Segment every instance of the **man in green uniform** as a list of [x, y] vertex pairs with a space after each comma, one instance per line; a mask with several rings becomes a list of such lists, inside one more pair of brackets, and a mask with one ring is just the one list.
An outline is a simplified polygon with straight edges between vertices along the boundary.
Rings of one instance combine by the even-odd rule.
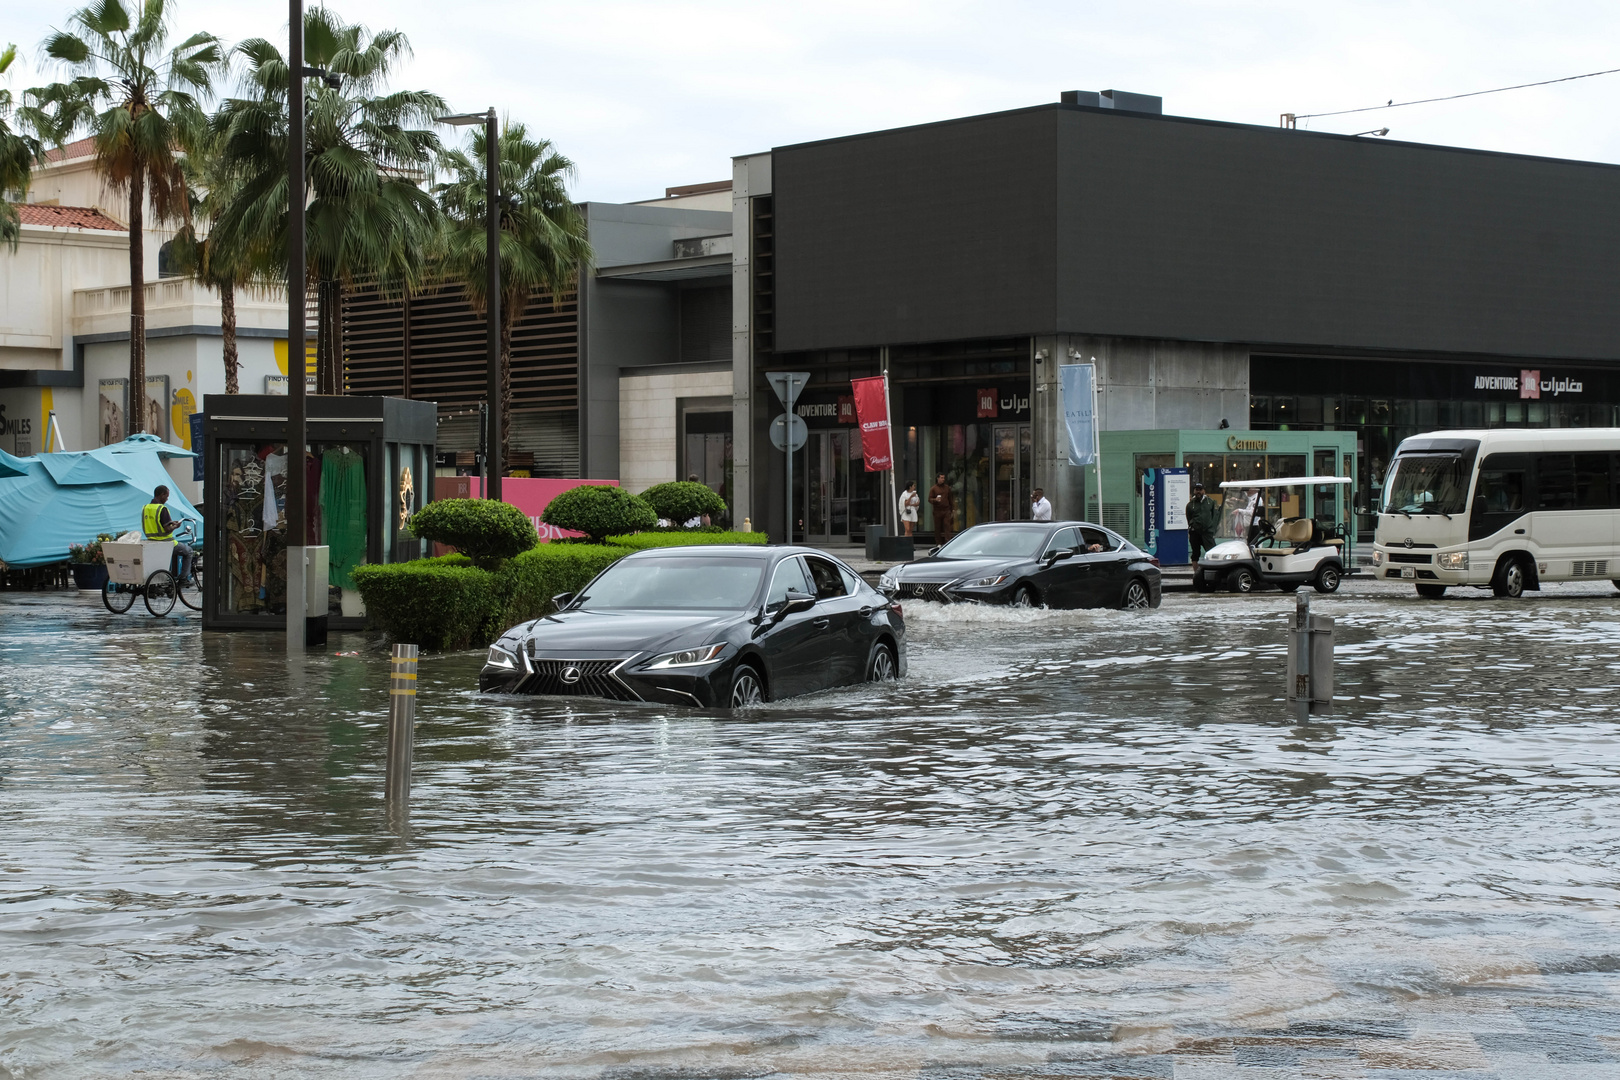
[[[173, 539], [177, 526], [165, 503], [171, 492], [167, 486], [160, 486], [154, 490], [152, 502], [145, 505], [142, 512], [142, 528], [144, 537], [148, 540], [160, 541]], [[176, 552], [179, 557], [178, 579], [183, 582], [190, 578], [194, 553], [192, 548], [184, 542], [176, 541]]]
[[1192, 497], [1186, 507], [1186, 515], [1191, 563], [1199, 563], [1202, 553], [1215, 545], [1215, 533], [1218, 526], [1220, 511], [1218, 505], [1206, 495], [1203, 483], [1194, 483]]

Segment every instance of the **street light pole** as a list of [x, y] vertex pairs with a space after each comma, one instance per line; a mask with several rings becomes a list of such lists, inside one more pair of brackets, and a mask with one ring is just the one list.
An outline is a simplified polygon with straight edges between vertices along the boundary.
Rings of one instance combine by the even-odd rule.
[[489, 418], [490, 427], [488, 440], [490, 469], [486, 497], [499, 502], [502, 498], [503, 445], [501, 436], [504, 424], [505, 404], [502, 393], [500, 342], [501, 283], [499, 257], [500, 222], [498, 121], [495, 110], [490, 107], [485, 120], [486, 148], [487, 259], [486, 275], [487, 311], [487, 392], [490, 403]]
[[487, 375], [486, 473], [485, 498], [501, 501], [501, 474], [504, 466], [501, 435], [505, 406], [501, 390], [499, 237], [500, 233], [499, 184], [499, 131], [496, 110], [491, 107], [482, 113], [455, 114], [435, 118], [435, 122], [458, 126], [483, 123], [486, 136], [486, 216], [487, 236], [486, 257]]
[[289, 190], [287, 291], [288, 295], [288, 409], [286, 495], [286, 646], [289, 657], [302, 658], [306, 648], [305, 565], [306, 553], [307, 487], [304, 457], [307, 440], [305, 374], [307, 366], [305, 340], [305, 268], [304, 201], [305, 183], [303, 1], [289, 0], [288, 174]]

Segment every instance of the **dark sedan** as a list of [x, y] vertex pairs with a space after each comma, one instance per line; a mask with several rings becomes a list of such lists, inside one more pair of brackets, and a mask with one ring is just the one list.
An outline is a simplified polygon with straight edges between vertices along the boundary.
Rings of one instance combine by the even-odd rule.
[[491, 647], [479, 679], [481, 691], [589, 697], [709, 707], [741, 707], [852, 683], [893, 680], [906, 673], [905, 630], [899, 604], [878, 593], [845, 564], [817, 550], [783, 547], [699, 546], [657, 549], [628, 555], [603, 571], [576, 595], [559, 597], [557, 613], [513, 628]]
[[1156, 560], [1110, 530], [1084, 522], [1012, 522], [977, 525], [963, 532], [923, 559], [891, 568], [879, 581], [884, 592], [897, 598], [954, 602], [971, 601], [1018, 606], [1152, 608], [1161, 604], [1161, 573]]

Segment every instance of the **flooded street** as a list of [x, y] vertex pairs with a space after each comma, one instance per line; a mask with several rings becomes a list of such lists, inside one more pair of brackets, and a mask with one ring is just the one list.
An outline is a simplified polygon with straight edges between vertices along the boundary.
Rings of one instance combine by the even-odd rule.
[[1287, 596], [1169, 597], [1157, 613], [1012, 611], [907, 605], [911, 675], [895, 686], [841, 690], [733, 716], [599, 702], [482, 698], [471, 692], [482, 652], [423, 658], [411, 832], [388, 831], [381, 800], [388, 655], [374, 636], [337, 634], [299, 679], [289, 677], [278, 636], [200, 633], [196, 617], [109, 616], [95, 599], [0, 593], [0, 1076], [499, 1077], [1010, 1076], [1620, 1076], [1620, 594], [1605, 582], [1512, 603], [1470, 593], [1436, 604], [1373, 589], [1313, 599], [1338, 621], [1336, 715], [1297, 725], [1281, 703]]

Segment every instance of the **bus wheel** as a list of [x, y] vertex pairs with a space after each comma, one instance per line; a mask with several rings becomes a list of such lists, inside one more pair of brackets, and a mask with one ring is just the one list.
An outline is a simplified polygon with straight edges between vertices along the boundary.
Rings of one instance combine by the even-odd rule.
[[1443, 598], [1447, 590], [1447, 586], [1442, 584], [1419, 583], [1415, 586], [1418, 596], [1430, 599], [1438, 599]]
[[1495, 596], [1517, 599], [1523, 595], [1528, 580], [1522, 556], [1505, 556], [1499, 565], [1492, 583], [1492, 589]]

